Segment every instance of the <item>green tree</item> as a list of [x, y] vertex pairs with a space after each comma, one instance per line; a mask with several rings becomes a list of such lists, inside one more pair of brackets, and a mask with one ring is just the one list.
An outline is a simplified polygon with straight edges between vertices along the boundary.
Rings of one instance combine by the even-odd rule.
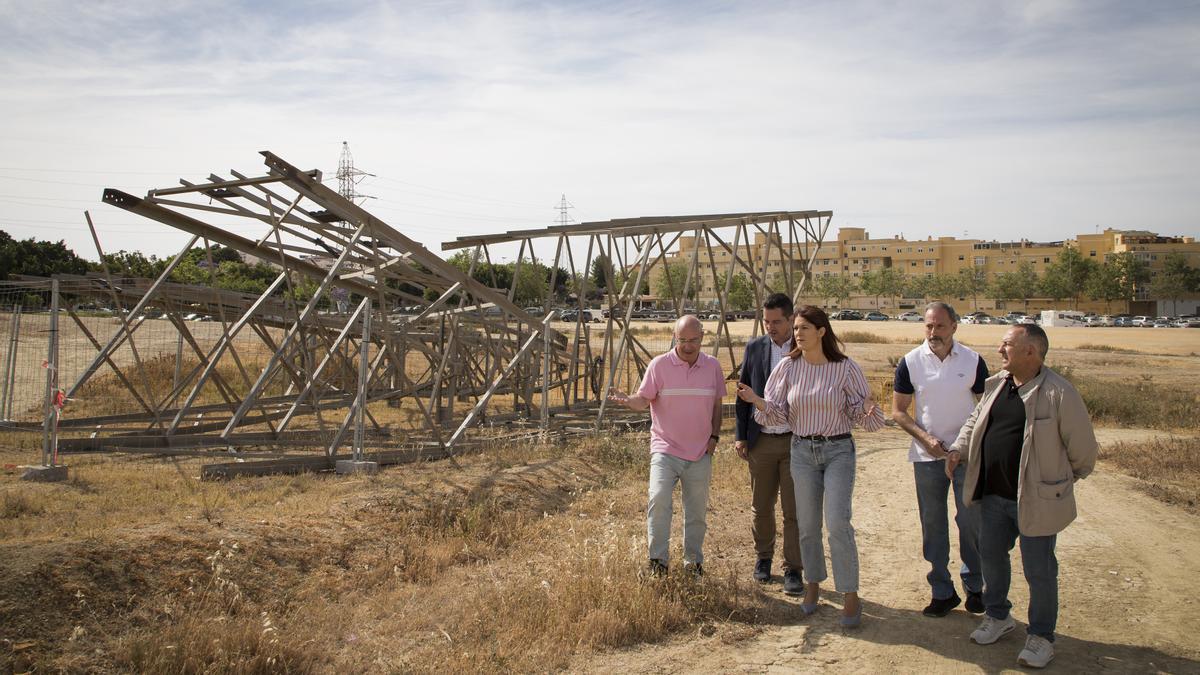
[[862, 276], [859, 283], [861, 291], [876, 297], [876, 307], [880, 306], [879, 297], [884, 296], [893, 298], [903, 293], [905, 288], [905, 279], [903, 273], [894, 268], [883, 268], [878, 270], [866, 272]]
[[[673, 302], [682, 295], [688, 275], [688, 267], [686, 263], [679, 261], [661, 265], [662, 272], [654, 277], [654, 293], [661, 299], [669, 299]], [[697, 289], [698, 280], [693, 278], [688, 288], [687, 300], [695, 300], [698, 295]]]
[[607, 255], [601, 254], [592, 260], [590, 275], [590, 283], [597, 288], [608, 289], [611, 281], [615, 280], [613, 265]]
[[927, 280], [926, 290], [928, 298], [952, 303], [953, 300], [966, 295], [961, 281], [958, 275], [950, 274], [937, 274]]
[[1197, 291], [1197, 271], [1189, 266], [1185, 254], [1174, 252], [1165, 255], [1163, 270], [1156, 275], [1151, 284], [1151, 291], [1157, 298], [1172, 301], [1172, 314], [1177, 313], [1177, 301], [1183, 297]]
[[963, 293], [972, 298], [972, 305], [974, 310], [978, 310], [978, 296], [986, 292], [988, 285], [986, 272], [980, 267], [975, 266], [960, 269], [957, 275], [958, 288]]
[[993, 280], [990, 288], [992, 297], [1002, 300], [1022, 300], [1024, 310], [1028, 311], [1028, 300], [1038, 292], [1039, 284], [1038, 278], [1031, 262], [1026, 261], [1019, 264], [1018, 269], [1014, 271], [997, 274]]
[[1120, 272], [1115, 266], [1106, 263], [1099, 266], [1095, 272], [1089, 277], [1085, 293], [1094, 300], [1103, 300], [1106, 304], [1106, 312], [1110, 312], [1112, 301], [1124, 298], [1129, 299], [1123, 293], [1123, 287]]
[[1042, 280], [1043, 293], [1057, 300], [1070, 297], [1073, 307], [1077, 308], [1079, 299], [1086, 291], [1088, 280], [1097, 268], [1095, 261], [1084, 257], [1076, 248], [1064, 246], [1054, 262], [1047, 268]]
[[1121, 289], [1120, 299], [1127, 301], [1133, 299], [1138, 288], [1149, 282], [1150, 278], [1150, 269], [1146, 262], [1140, 259], [1131, 252], [1126, 251], [1114, 254], [1105, 261], [1104, 266], [1114, 269], [1120, 281]]
[[824, 300], [833, 300], [823, 304], [839, 304], [848, 299], [853, 292], [857, 289], [857, 285], [851, 277], [841, 275], [815, 276], [812, 280], [812, 292]]
[[[729, 292], [726, 298], [727, 308], [736, 311], [746, 310], [754, 307], [755, 303], [754, 287], [745, 275], [735, 273], [729, 287]], [[718, 278], [718, 289], [725, 289], [728, 272], [721, 272]]]
[[49, 276], [56, 274], [85, 274], [89, 266], [87, 262], [66, 246], [63, 240], [56, 242], [38, 241], [33, 238], [25, 240], [15, 240], [4, 231], [0, 231], [0, 279], [6, 279], [13, 275]]

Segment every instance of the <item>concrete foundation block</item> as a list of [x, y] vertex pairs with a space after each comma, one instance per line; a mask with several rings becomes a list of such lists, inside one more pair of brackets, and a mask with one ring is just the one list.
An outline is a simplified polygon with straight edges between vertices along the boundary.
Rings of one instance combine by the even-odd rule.
[[340, 475], [355, 474], [377, 474], [379, 470], [379, 462], [369, 461], [343, 460], [337, 460], [335, 464], [335, 472]]
[[20, 467], [22, 480], [36, 481], [41, 482], [56, 482], [68, 480], [68, 466], [60, 464], [55, 466], [39, 465], [24, 466]]

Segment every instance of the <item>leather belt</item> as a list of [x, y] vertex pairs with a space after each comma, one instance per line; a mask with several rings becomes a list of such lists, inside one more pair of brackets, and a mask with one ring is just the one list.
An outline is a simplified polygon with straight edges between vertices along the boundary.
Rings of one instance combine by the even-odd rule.
[[763, 435], [767, 435], [778, 436], [790, 435], [794, 432], [787, 431], [777, 433], [769, 432], [759, 432]]
[[852, 437], [852, 433], [845, 433], [829, 436], [816, 435], [802, 436], [797, 436], [799, 439], [817, 442], [828, 442], [848, 439]]

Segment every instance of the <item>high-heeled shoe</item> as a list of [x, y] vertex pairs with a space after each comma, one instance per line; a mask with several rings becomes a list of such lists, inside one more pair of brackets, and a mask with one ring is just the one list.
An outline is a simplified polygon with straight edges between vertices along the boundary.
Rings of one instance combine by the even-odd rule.
[[800, 608], [805, 616], [810, 616], [816, 612], [820, 602], [810, 603], [801, 603]]
[[848, 628], [853, 628], [861, 625], [862, 615], [862, 605], [860, 601], [856, 614], [849, 616], [843, 615], [840, 620], [841, 626]]

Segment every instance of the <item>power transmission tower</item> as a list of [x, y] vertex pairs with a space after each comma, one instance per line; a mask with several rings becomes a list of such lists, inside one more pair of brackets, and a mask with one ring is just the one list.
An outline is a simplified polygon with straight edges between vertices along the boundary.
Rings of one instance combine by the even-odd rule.
[[336, 176], [339, 182], [339, 194], [346, 199], [356, 204], [360, 204], [362, 200], [375, 198], [357, 192], [356, 186], [365, 176], [375, 177], [373, 174], [355, 168], [352, 155], [347, 142], [343, 140], [343, 147]]
[[562, 193], [560, 203], [555, 207], [559, 213], [558, 219], [555, 221], [557, 225], [566, 225], [576, 222], [569, 215], [567, 210], [575, 208], [573, 205], [569, 204], [565, 198], [565, 194]]

